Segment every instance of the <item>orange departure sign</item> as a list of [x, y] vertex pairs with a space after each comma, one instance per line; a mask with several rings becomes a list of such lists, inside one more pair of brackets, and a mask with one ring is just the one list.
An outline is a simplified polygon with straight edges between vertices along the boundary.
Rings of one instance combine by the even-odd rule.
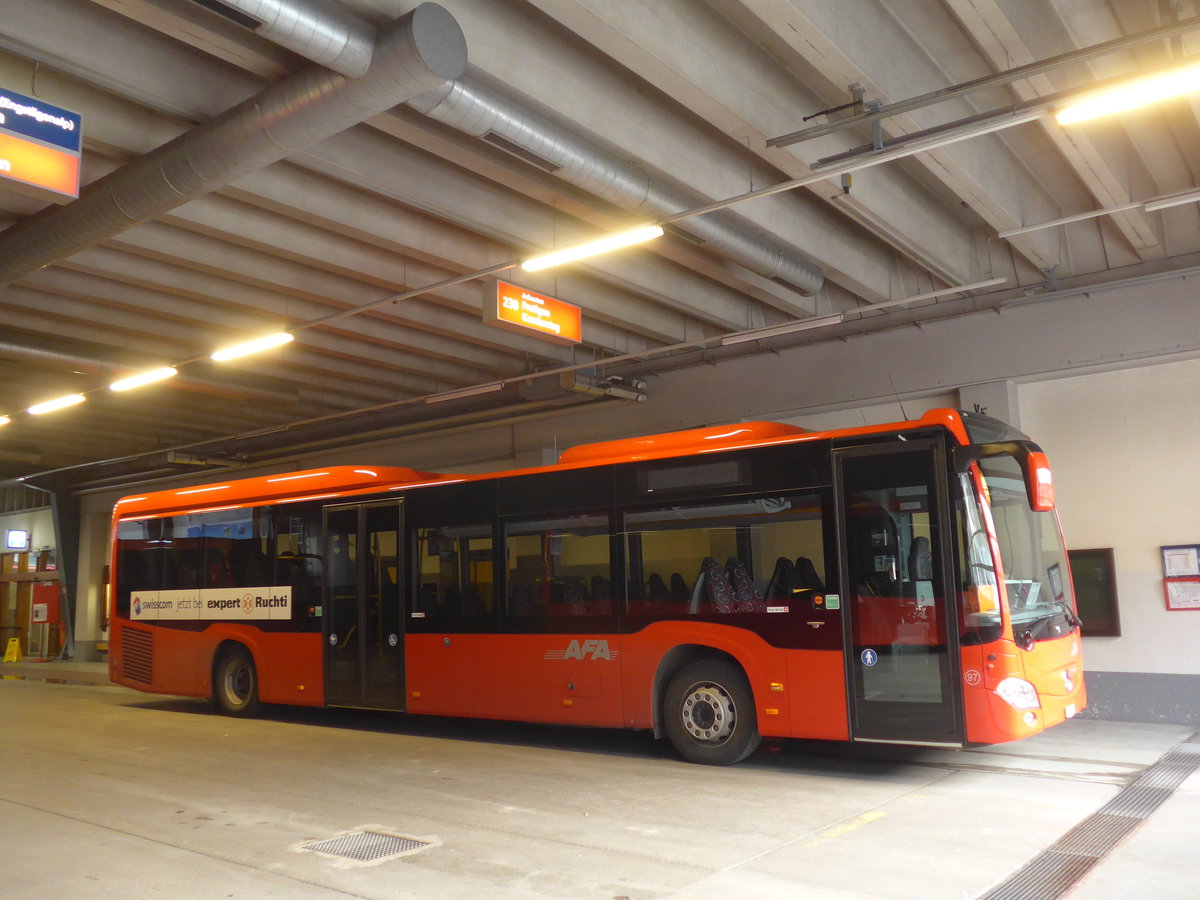
[[491, 324], [517, 332], [527, 334], [533, 333], [546, 340], [568, 344], [581, 342], [581, 307], [502, 281], [496, 281], [494, 289], [490, 285], [485, 288], [484, 319]]
[[42, 188], [67, 197], [73, 198], [78, 196], [79, 180], [79, 156], [61, 151], [0, 132], [0, 178], [20, 182], [32, 188]]

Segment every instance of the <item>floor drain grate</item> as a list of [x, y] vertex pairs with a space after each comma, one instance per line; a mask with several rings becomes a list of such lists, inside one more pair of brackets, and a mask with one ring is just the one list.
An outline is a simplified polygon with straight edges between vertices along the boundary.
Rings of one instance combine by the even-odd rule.
[[1099, 861], [1168, 799], [1182, 782], [1200, 767], [1198, 733], [1145, 770], [1137, 780], [1123, 788], [1115, 797], [1002, 883], [983, 896], [981, 900], [1054, 900], [1071, 890]]
[[379, 862], [392, 858], [413, 853], [431, 846], [431, 842], [378, 831], [360, 830], [328, 839], [301, 844], [297, 849], [314, 852], [358, 862]]

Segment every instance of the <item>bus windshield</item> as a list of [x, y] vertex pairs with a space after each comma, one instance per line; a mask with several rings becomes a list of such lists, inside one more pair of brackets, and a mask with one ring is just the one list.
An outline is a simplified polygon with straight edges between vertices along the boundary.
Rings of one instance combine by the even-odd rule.
[[1003, 455], [983, 459], [979, 463], [995, 529], [1013, 633], [1018, 644], [1031, 648], [1036, 641], [1056, 638], [1071, 631], [1078, 623], [1065, 551], [1055, 512], [1036, 512], [1031, 509], [1020, 465], [1014, 457]]

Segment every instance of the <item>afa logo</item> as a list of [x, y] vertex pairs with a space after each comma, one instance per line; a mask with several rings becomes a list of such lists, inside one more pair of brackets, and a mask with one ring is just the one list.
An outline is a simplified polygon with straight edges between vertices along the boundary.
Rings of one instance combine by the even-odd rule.
[[608, 641], [604, 639], [588, 639], [584, 640], [572, 639], [565, 650], [552, 650], [546, 651], [543, 658], [547, 660], [600, 660], [613, 661], [618, 657], [619, 651], [611, 650]]

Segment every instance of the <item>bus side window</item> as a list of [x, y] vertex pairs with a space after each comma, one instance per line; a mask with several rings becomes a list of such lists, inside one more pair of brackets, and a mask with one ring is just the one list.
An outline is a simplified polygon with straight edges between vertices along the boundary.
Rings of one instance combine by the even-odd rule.
[[507, 524], [505, 540], [506, 562], [506, 614], [513, 617], [605, 616], [614, 613], [611, 586], [610, 526], [608, 515], [599, 514], [526, 521], [512, 521]]
[[447, 621], [476, 620], [493, 612], [493, 557], [490, 525], [443, 527], [422, 527], [413, 529], [415, 586], [410, 614], [412, 618]]
[[822, 576], [812, 560], [825, 561], [823, 507], [819, 493], [719, 500], [707, 504], [632, 511], [626, 514], [628, 577], [630, 587], [629, 614], [635, 616], [672, 617], [696, 615], [767, 612], [768, 605], [786, 606], [799, 597], [823, 594]]

